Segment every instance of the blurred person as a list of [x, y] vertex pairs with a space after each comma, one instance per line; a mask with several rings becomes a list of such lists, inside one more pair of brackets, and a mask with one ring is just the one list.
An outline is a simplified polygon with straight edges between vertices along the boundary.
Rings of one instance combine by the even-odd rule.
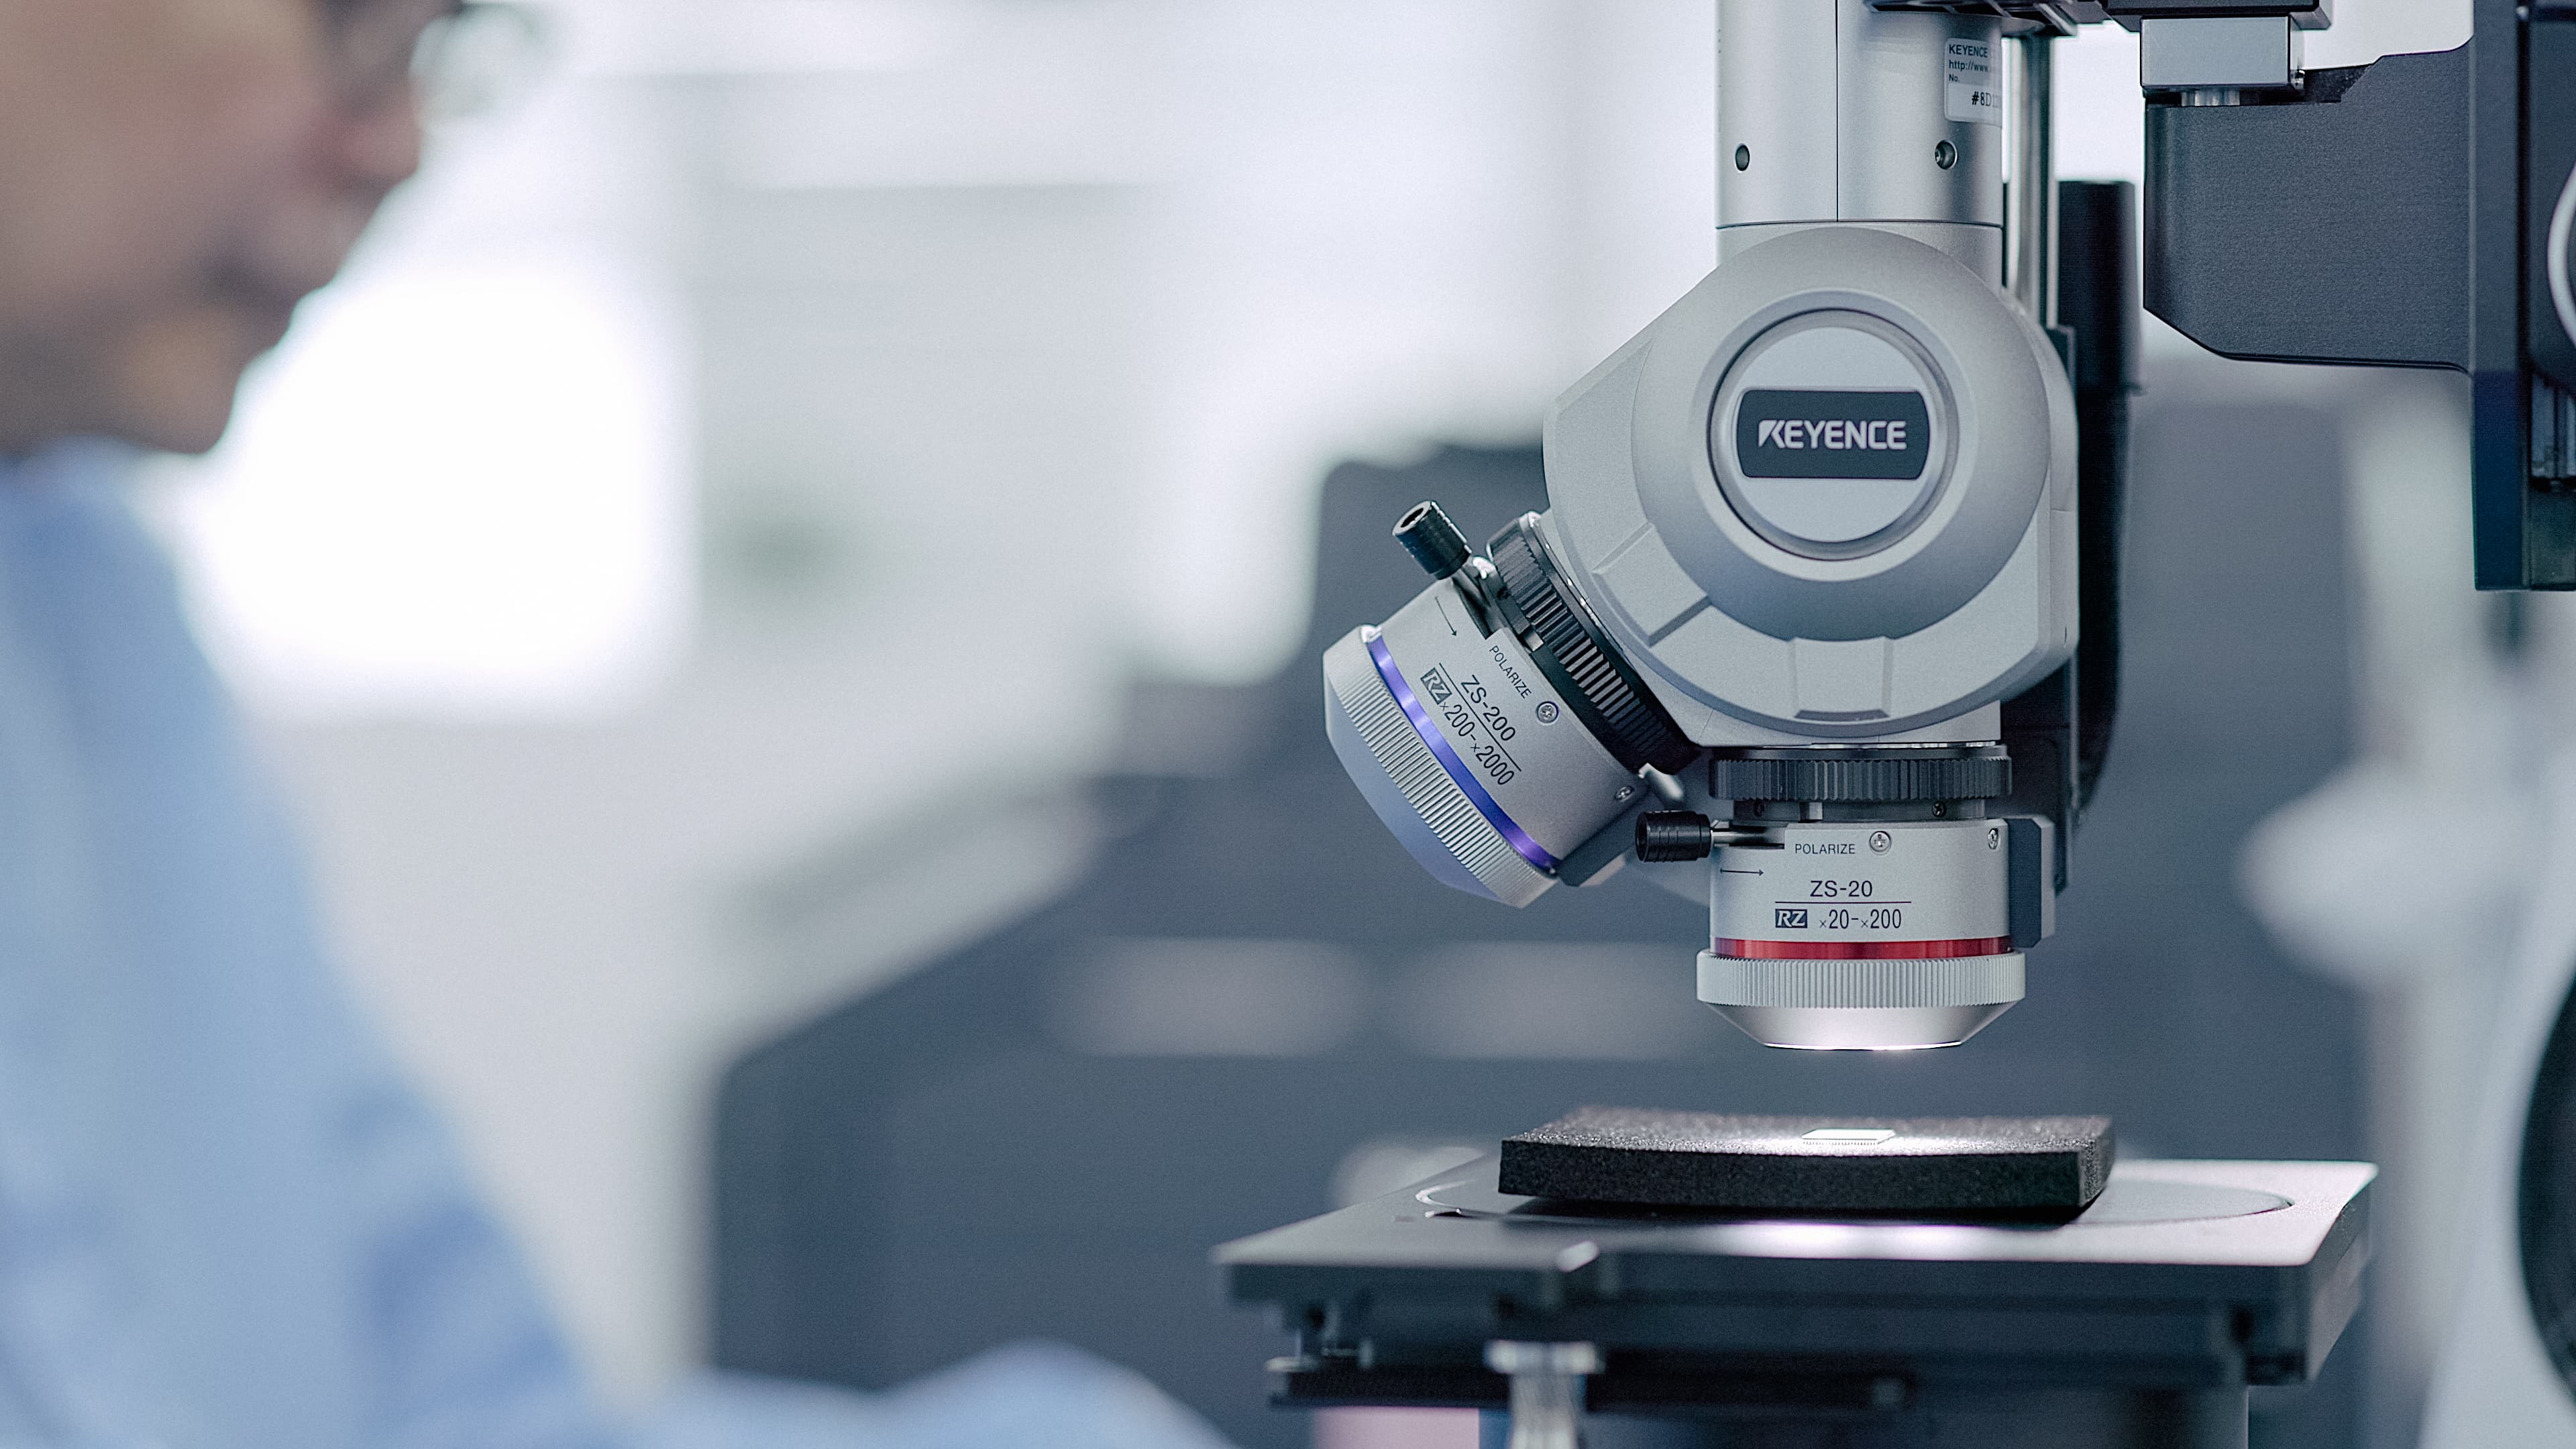
[[432, 1117], [361, 1022], [325, 963], [287, 827], [185, 622], [170, 571], [128, 514], [119, 483], [143, 449], [204, 451], [225, 431], [243, 369], [282, 338], [298, 301], [331, 279], [382, 201], [420, 162], [417, 58], [425, 37], [460, 14], [454, 0], [0, 0], [0, 1444], [309, 1449], [554, 1446], [1214, 1446], [1215, 1435], [1131, 1376], [1064, 1349], [1023, 1346], [882, 1397], [707, 1377], [644, 1424], [614, 1425], [592, 1405], [516, 1254], [468, 1185]]

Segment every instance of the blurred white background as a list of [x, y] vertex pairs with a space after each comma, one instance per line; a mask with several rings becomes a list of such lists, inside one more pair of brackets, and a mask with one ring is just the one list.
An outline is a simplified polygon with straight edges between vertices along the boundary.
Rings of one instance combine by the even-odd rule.
[[[1139, 674], [1248, 679], [1277, 668], [1303, 626], [1313, 487], [1335, 459], [1532, 436], [1546, 400], [1700, 278], [1711, 257], [1714, 8], [1704, 0], [570, 0], [550, 7], [550, 61], [516, 105], [449, 131], [345, 280], [313, 303], [214, 458], [173, 469], [158, 497], [220, 658], [265, 721], [304, 811], [347, 956], [462, 1134], [608, 1387], [630, 1399], [659, 1387], [698, 1356], [703, 1117], [714, 1072], [757, 1035], [892, 974], [1051, 888], [1088, 848], [1080, 814], [1045, 802], [1112, 751], [1121, 692]], [[2133, 39], [2105, 28], [2060, 49], [2062, 174], [2136, 177], [2140, 142]], [[2458, 43], [2467, 0], [2346, 0], [2313, 65]], [[854, 858], [893, 884], [837, 910], [832, 951], [780, 937], [757, 904]], [[971, 803], [1025, 802], [1024, 859], [958, 851], [942, 812]]]

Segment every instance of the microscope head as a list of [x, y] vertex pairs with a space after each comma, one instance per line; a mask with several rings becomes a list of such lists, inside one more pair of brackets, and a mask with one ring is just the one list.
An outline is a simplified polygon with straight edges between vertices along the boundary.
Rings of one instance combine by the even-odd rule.
[[1768, 1045], [1891, 1050], [1962, 1042], [2022, 995], [2022, 947], [2037, 937], [2045, 830], [1989, 811], [2012, 787], [1998, 704], [2061, 667], [2075, 643], [2072, 393], [2048, 337], [1997, 285], [1939, 249], [1880, 228], [1806, 228], [1763, 240], [1724, 265], [1555, 405], [1545, 434], [1550, 510], [1511, 522], [1476, 556], [1433, 504], [1414, 508], [1396, 530], [1435, 581], [1382, 624], [1356, 630], [1326, 652], [1328, 736], [1382, 820], [1437, 879], [1517, 907], [1637, 857], [1712, 908], [1711, 937], [1698, 965], [1698, 997]]
[[[1416, 508], [1397, 528], [1435, 582], [1410, 604], [1326, 651], [1327, 730], [1344, 765], [1389, 828], [1439, 880], [1517, 907], [1635, 860], [1660, 883], [1710, 905], [1697, 996], [1765, 1044], [1814, 1049], [1905, 1049], [1963, 1042], [2023, 995], [2023, 951], [2050, 928], [2063, 809], [2016, 801], [2003, 703], [2065, 686], [2077, 635], [2076, 416], [2066, 363], [2045, 327], [2047, 209], [2025, 212], [2021, 297], [2004, 291], [2003, 21], [1991, 6], [1720, 0], [1718, 268], [1555, 403], [1545, 425], [1549, 510], [1512, 522], [1478, 556], [1435, 509]], [[2044, 124], [2024, 135], [2024, 171], [2045, 179]]]

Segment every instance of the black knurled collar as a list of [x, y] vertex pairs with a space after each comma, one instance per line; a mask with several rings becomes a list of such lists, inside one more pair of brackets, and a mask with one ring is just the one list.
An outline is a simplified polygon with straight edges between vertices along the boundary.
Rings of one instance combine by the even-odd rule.
[[2000, 747], [1980, 747], [1954, 754], [1918, 755], [1912, 753], [1856, 756], [1836, 752], [1799, 755], [1787, 751], [1755, 758], [1724, 757], [1711, 760], [1711, 795], [1724, 800], [1842, 803], [1907, 803], [1999, 798], [2011, 792], [2011, 762]]
[[1621, 659], [1576, 591], [1563, 578], [1538, 531], [1535, 513], [1514, 521], [1495, 536], [1488, 551], [1499, 577], [1501, 609], [1516, 635], [1539, 639], [1531, 654], [1543, 674], [1623, 767], [1633, 771], [1649, 764], [1669, 774], [1686, 769], [1699, 752]]

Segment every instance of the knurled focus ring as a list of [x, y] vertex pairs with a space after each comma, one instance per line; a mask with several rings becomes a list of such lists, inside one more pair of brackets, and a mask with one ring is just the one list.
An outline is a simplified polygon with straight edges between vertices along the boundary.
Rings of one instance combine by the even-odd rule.
[[1502, 587], [1501, 606], [1517, 633], [1538, 638], [1532, 657], [1590, 730], [1626, 769], [1651, 765], [1670, 774], [1686, 768], [1698, 751], [1613, 651], [1580, 598], [1561, 578], [1537, 530], [1537, 516], [1525, 515], [1496, 534], [1489, 548]]
[[1839, 757], [1834, 755], [1713, 759], [1710, 794], [1723, 800], [1843, 803], [1906, 803], [1998, 798], [2011, 793], [2011, 763], [2000, 748], [1931, 757]]

